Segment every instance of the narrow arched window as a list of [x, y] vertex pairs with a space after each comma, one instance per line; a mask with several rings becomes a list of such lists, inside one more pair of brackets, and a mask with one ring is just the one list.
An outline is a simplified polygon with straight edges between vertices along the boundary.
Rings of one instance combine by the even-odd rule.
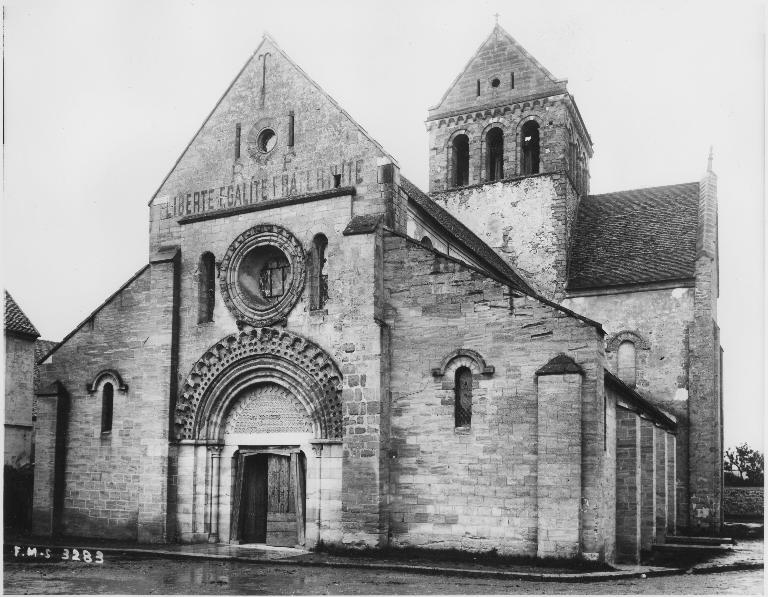
[[455, 427], [471, 427], [472, 405], [472, 394], [473, 380], [471, 370], [467, 367], [461, 367], [456, 370], [455, 385]]
[[421, 243], [426, 246], [430, 248], [433, 248], [433, 244], [431, 240], [428, 236], [424, 236], [421, 240]]
[[521, 174], [526, 175], [539, 173], [540, 143], [539, 126], [537, 122], [532, 120], [525, 123], [522, 128], [521, 133]]
[[459, 134], [453, 139], [452, 146], [452, 186], [459, 186], [467, 185], [469, 182], [469, 143], [467, 135], [463, 134]]
[[113, 407], [113, 399], [114, 389], [112, 384], [108, 382], [103, 385], [102, 392], [101, 425], [101, 432], [104, 433], [112, 431]]
[[199, 266], [198, 291], [198, 323], [212, 322], [215, 303], [215, 259], [212, 253], [206, 252], [201, 255]]
[[328, 289], [327, 274], [325, 273], [326, 255], [325, 257], [328, 241], [326, 236], [322, 234], [318, 234], [313, 238], [310, 254], [310, 308], [313, 310], [318, 310], [324, 307], [328, 297]]
[[626, 384], [633, 387], [636, 385], [636, 355], [635, 344], [630, 341], [623, 341], [618, 348], [617, 361], [618, 377]]
[[500, 180], [504, 177], [503, 168], [503, 157], [504, 151], [503, 132], [499, 127], [494, 127], [486, 134], [487, 160], [487, 165], [488, 181], [495, 181]]

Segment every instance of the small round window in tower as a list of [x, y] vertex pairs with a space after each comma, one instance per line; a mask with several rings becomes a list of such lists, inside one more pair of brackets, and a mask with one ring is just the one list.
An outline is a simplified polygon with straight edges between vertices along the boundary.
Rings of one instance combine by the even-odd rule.
[[269, 153], [275, 147], [277, 140], [275, 132], [271, 129], [268, 128], [261, 131], [258, 137], [257, 144], [259, 151], [263, 153]]
[[500, 79], [496, 78], [493, 78], [491, 82], [491, 86], [494, 88], [498, 88], [500, 85]]

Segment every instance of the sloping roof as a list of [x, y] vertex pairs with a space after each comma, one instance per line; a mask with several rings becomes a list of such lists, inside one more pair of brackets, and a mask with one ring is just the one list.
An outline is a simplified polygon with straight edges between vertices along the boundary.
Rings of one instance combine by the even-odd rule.
[[569, 289], [574, 290], [686, 279], [694, 276], [698, 214], [699, 184], [695, 182], [587, 196], [581, 200], [573, 233], [569, 269]]
[[400, 186], [409, 198], [449, 234], [451, 238], [457, 240], [460, 245], [467, 250], [477, 259], [488, 266], [493, 272], [507, 280], [514, 289], [531, 296], [538, 296], [535, 292], [518, 272], [517, 272], [492, 249], [468, 228], [447, 211], [439, 205], [406, 178], [401, 175], [400, 180]]
[[5, 331], [33, 337], [39, 337], [40, 333], [38, 331], [14, 300], [7, 290], [5, 292]]
[[610, 387], [617, 391], [621, 399], [627, 402], [633, 410], [646, 416], [663, 427], [673, 432], [677, 432], [677, 418], [665, 410], [654, 404], [650, 400], [639, 393], [633, 388], [624, 383], [621, 379], [607, 369], [604, 369], [604, 382], [607, 387]]
[[[90, 320], [125, 289], [148, 269], [150, 268], [151, 263], [144, 266], [117, 290], [106, 299], [82, 321], [68, 334], [58, 343], [53, 342], [48, 351], [43, 352], [41, 357], [36, 357], [37, 363], [41, 363], [62, 346], [71, 338]], [[174, 249], [168, 249], [163, 253], [169, 253]]]

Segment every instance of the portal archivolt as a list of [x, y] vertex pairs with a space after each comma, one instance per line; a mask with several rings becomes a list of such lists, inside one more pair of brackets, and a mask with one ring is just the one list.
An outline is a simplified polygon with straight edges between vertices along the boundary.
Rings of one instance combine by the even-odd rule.
[[241, 331], [224, 338], [209, 348], [192, 368], [180, 391], [175, 410], [175, 436], [181, 440], [220, 440], [225, 430], [227, 415], [235, 400], [250, 388], [255, 386], [283, 388], [287, 394], [295, 397], [307, 411], [312, 422], [312, 433], [316, 438], [337, 439], [342, 438], [342, 425], [340, 391], [342, 377], [337, 366], [326, 352], [311, 341], [286, 331], [272, 328], [254, 328], [245, 326]]

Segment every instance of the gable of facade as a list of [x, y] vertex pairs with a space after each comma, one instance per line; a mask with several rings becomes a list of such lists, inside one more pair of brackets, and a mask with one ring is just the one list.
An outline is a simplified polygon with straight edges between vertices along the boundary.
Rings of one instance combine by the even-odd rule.
[[377, 176], [379, 163], [393, 163], [392, 158], [331, 98], [294, 63], [269, 37], [265, 38], [241, 70], [183, 152], [151, 200], [151, 248], [177, 242], [182, 235], [179, 219], [212, 216], [226, 217], [271, 202], [288, 201], [323, 192], [338, 192], [339, 188], [356, 189], [350, 202], [350, 216], [385, 212]]

